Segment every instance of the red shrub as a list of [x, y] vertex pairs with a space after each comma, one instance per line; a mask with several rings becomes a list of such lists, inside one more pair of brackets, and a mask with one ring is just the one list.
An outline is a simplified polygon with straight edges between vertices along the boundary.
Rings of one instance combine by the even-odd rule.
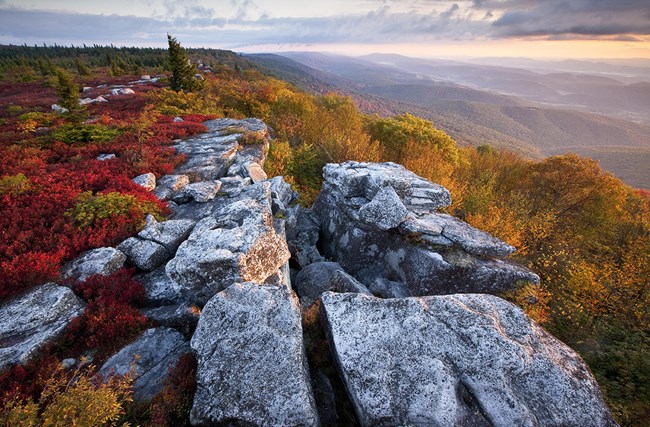
[[175, 367], [170, 369], [169, 376], [166, 381], [163, 391], [154, 398], [150, 407], [150, 420], [146, 425], [153, 427], [172, 427], [189, 426], [189, 413], [191, 409], [196, 388], [196, 381], [195, 381], [197, 362], [193, 355], [188, 353], [180, 357]]
[[72, 284], [74, 291], [88, 302], [83, 314], [72, 322], [66, 330], [65, 337], [66, 344], [74, 353], [84, 349], [96, 349], [98, 359], [109, 355], [121, 346], [129, 342], [147, 326], [147, 319], [135, 308], [131, 304], [141, 302], [144, 296], [144, 288], [142, 284], [132, 279], [133, 270], [122, 269], [109, 276], [96, 275], [89, 278], [83, 283]]

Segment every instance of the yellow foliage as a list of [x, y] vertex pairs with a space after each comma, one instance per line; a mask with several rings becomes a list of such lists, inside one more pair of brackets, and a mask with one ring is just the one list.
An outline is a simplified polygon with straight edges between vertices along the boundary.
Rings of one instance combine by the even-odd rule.
[[[17, 399], [11, 399], [2, 410], [0, 417], [0, 422], [8, 426], [33, 427], [39, 426], [46, 427], [66, 427], [70, 426], [85, 427], [117, 426], [121, 417], [124, 413], [125, 405], [132, 401], [131, 380], [128, 376], [122, 377], [111, 377], [102, 382], [92, 377], [89, 371], [75, 371], [71, 376], [60, 367], [47, 382], [37, 404], [30, 400], [24, 401]], [[119, 424], [124, 427], [129, 424]]]

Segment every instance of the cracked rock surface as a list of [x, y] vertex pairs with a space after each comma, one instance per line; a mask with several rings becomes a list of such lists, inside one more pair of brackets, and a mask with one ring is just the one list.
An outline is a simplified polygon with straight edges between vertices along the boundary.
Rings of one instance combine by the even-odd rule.
[[213, 297], [204, 308], [190, 346], [198, 359], [197, 378], [197, 389], [191, 414], [191, 422], [195, 425], [215, 425], [222, 423], [241, 425], [274, 426], [311, 426], [319, 423], [307, 369], [302, 340], [302, 331], [298, 301], [286, 286], [262, 286], [254, 283], [234, 284]]
[[519, 308], [495, 296], [471, 294], [392, 299], [385, 300], [358, 294], [325, 293], [322, 299], [322, 312], [336, 362], [361, 424], [367, 426], [420, 425], [447, 426], [483, 425], [488, 426], [610, 426], [615, 425], [592, 374], [578, 355], [528, 318]]

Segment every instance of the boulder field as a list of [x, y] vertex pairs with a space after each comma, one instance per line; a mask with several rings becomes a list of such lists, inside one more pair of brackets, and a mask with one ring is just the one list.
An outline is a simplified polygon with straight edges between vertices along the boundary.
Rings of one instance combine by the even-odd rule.
[[[197, 389], [189, 420], [196, 426], [227, 425], [286, 426], [346, 425], [381, 426], [616, 426], [589, 368], [575, 352], [544, 330], [516, 306], [496, 296], [523, 281], [538, 283], [536, 274], [507, 259], [515, 248], [441, 211], [452, 202], [449, 192], [396, 164], [350, 162], [325, 165], [323, 189], [311, 209], [300, 207], [297, 195], [281, 177], [267, 178], [263, 169], [271, 132], [259, 119], [207, 121], [208, 133], [177, 142], [176, 149], [188, 159], [173, 175], [136, 177], [136, 181], [170, 205], [172, 215], [161, 223], [150, 217], [142, 231], [113, 248], [100, 248], [83, 254], [62, 268], [62, 277], [83, 280], [95, 274], [108, 275], [125, 265], [134, 266], [147, 291], [142, 311], [156, 325], [107, 360], [100, 370], [101, 374], [135, 372], [134, 397], [146, 403], [161, 390], [169, 368], [185, 353], [191, 352], [197, 360]], [[0, 305], [0, 369], [26, 361], [61, 333], [67, 324], [83, 310], [84, 302], [65, 287], [48, 282]], [[327, 345], [305, 347], [308, 339], [303, 319], [308, 311], [319, 313], [316, 328]]]

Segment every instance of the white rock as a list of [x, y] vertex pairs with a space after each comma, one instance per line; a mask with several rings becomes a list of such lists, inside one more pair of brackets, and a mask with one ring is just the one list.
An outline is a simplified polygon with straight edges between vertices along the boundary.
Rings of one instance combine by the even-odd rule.
[[30, 290], [5, 302], [0, 305], [0, 371], [12, 365], [25, 363], [39, 352], [44, 346], [57, 338], [73, 318], [82, 314], [84, 306], [83, 301], [79, 298], [68, 288], [53, 283], [49, 283]]
[[91, 250], [84, 253], [74, 260], [67, 263], [62, 267], [61, 272], [64, 279], [74, 278], [79, 281], [85, 281], [89, 276], [100, 274], [106, 276], [111, 274], [123, 267], [126, 260], [126, 255], [117, 249], [110, 247], [104, 247]]
[[577, 354], [528, 318], [519, 308], [495, 296], [474, 294], [392, 299], [380, 299], [359, 294], [343, 294], [325, 293], [322, 298], [322, 308], [331, 348], [361, 425], [410, 425], [587, 426], [616, 426], [588, 367]]
[[286, 286], [263, 286], [251, 283], [235, 284], [213, 297], [204, 307], [195, 333], [191, 341], [191, 347], [198, 360], [197, 377], [197, 389], [190, 417], [192, 425], [218, 425], [222, 423], [241, 425], [276, 426], [318, 426], [318, 416], [311, 388], [303, 346], [300, 311], [297, 300]]
[[148, 191], [153, 191], [156, 186], [156, 179], [154, 173], [146, 173], [133, 178], [133, 181], [137, 184], [143, 187]]

